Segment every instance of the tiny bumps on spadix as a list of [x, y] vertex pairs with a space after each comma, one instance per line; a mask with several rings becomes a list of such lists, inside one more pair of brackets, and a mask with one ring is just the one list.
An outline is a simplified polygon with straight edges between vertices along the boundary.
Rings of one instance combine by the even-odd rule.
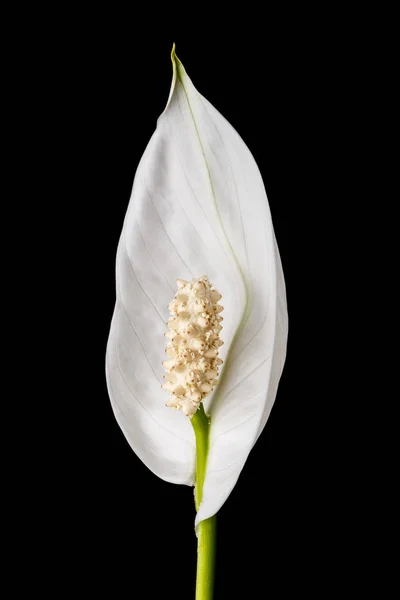
[[222, 296], [210, 282], [206, 274], [198, 278], [194, 278], [189, 282], [182, 279], [177, 279], [178, 290], [168, 307], [171, 317], [167, 324], [169, 329], [165, 336], [170, 340], [165, 350], [170, 359], [162, 363], [168, 374], [164, 375], [166, 382], [161, 386], [171, 394], [165, 406], [184, 411], [185, 416], [192, 417], [199, 407], [204, 398], [210, 394], [217, 384], [219, 367], [223, 362], [218, 356], [219, 347], [224, 344], [220, 337], [223, 307], [218, 303]]

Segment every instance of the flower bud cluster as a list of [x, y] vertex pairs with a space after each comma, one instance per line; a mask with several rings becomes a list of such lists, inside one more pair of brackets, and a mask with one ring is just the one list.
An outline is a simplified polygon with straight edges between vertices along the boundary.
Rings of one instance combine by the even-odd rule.
[[223, 361], [218, 356], [219, 347], [224, 344], [220, 339], [221, 323], [223, 319], [220, 314], [224, 308], [217, 303], [223, 296], [211, 285], [208, 276], [204, 275], [189, 282], [181, 279], [177, 279], [178, 291], [169, 306], [171, 317], [167, 324], [170, 331], [164, 335], [170, 339], [165, 351], [170, 358], [162, 363], [167, 372], [164, 376], [165, 382], [161, 387], [172, 393], [165, 406], [183, 410], [184, 414], [190, 417], [194, 414], [206, 396], [213, 390], [217, 383], [218, 370]]

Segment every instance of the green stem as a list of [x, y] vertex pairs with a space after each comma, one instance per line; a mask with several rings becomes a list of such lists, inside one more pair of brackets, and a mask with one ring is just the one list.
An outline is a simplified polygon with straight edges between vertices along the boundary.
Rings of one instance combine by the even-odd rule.
[[[212, 600], [213, 596], [214, 571], [215, 563], [216, 529], [216, 514], [210, 518], [203, 521], [197, 526], [198, 544], [196, 588], [196, 600]], [[209, 419], [206, 415], [202, 403], [191, 419], [196, 439], [196, 474], [195, 503], [197, 512], [201, 502], [206, 469], [209, 440]]]

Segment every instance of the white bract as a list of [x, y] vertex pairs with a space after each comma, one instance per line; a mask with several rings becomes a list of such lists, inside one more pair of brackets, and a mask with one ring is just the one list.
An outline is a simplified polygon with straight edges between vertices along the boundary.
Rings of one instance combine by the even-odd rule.
[[202, 500], [197, 515], [196, 524], [216, 513], [230, 494], [250, 452], [266, 423], [274, 401], [285, 358], [288, 326], [284, 280], [265, 190], [259, 170], [250, 152], [238, 134], [208, 101], [197, 92], [173, 51], [173, 79], [167, 106], [158, 120], [156, 129], [138, 166], [117, 252], [116, 267], [116, 302], [107, 349], [106, 371], [109, 393], [115, 416], [133, 450], [154, 473], [166, 481], [193, 486], [195, 481], [195, 436], [189, 419], [183, 411], [167, 409], [165, 392], [161, 387], [165, 345], [164, 340], [171, 298], [175, 296], [177, 279], [192, 280], [205, 272], [224, 298], [224, 344], [218, 353], [223, 361], [218, 385], [202, 400], [207, 414], [211, 415], [210, 444]]

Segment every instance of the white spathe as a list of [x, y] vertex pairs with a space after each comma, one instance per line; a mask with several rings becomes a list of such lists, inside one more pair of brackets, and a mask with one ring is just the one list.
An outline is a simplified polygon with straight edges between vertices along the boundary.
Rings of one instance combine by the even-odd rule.
[[106, 368], [109, 393], [116, 418], [133, 450], [156, 475], [169, 482], [193, 485], [195, 480], [195, 437], [190, 421], [181, 411], [173, 411], [165, 406], [165, 392], [161, 386], [169, 303], [175, 293], [177, 278], [188, 280], [206, 273], [223, 296], [225, 306], [223, 337], [225, 344], [220, 350], [220, 357], [224, 361], [218, 386], [204, 401], [205, 411], [211, 415], [210, 447], [202, 498], [195, 524], [217, 513], [232, 490], [250, 452], [265, 425], [274, 401], [285, 358], [288, 325], [284, 279], [266, 194], [260, 173], [252, 155], [238, 134], [208, 101], [198, 93], [173, 50], [173, 79], [167, 107], [159, 118], [156, 129], [138, 166], [118, 248], [116, 263], [116, 301], [107, 350]]

